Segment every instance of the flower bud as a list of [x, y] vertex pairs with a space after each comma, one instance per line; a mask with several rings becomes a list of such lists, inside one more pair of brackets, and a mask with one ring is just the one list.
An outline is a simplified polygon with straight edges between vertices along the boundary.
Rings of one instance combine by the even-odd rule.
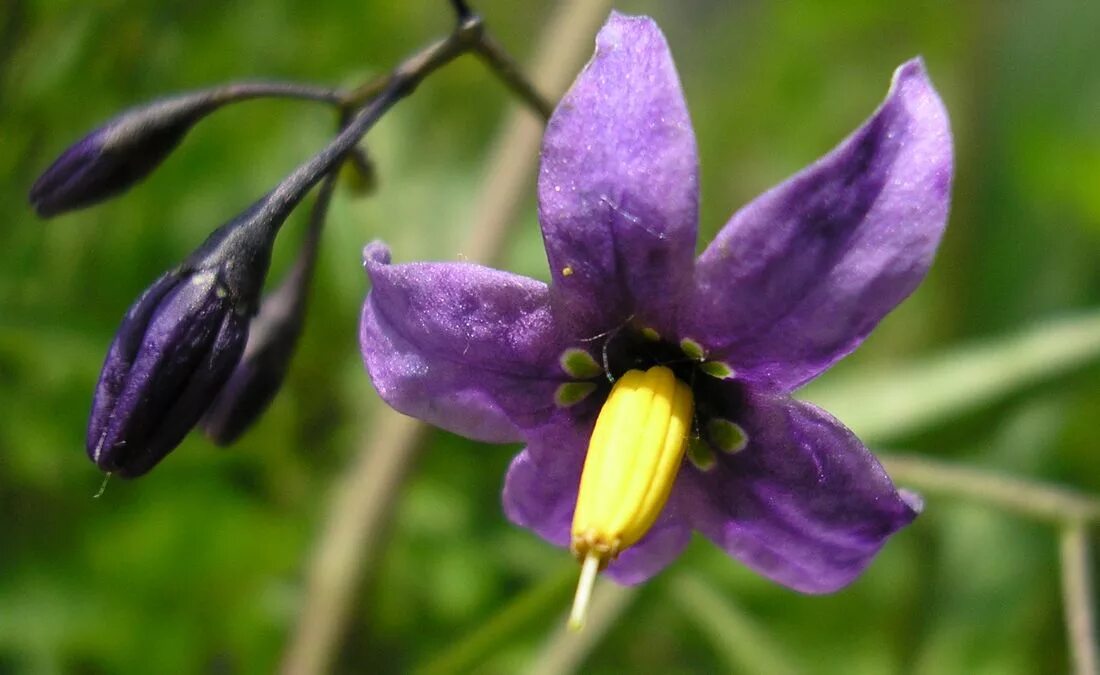
[[265, 297], [258, 314], [251, 322], [248, 342], [241, 360], [203, 419], [202, 426], [207, 436], [220, 445], [230, 445], [264, 412], [282, 385], [304, 324], [308, 294], [316, 260], [320, 235], [335, 186], [337, 177], [330, 174], [322, 184], [311, 212], [305, 239], [294, 264], [277, 290]]
[[96, 390], [87, 434], [87, 452], [100, 469], [134, 478], [148, 471], [179, 443], [201, 417], [233, 371], [246, 345], [249, 326], [267, 272], [275, 234], [296, 201], [274, 192], [213, 233], [179, 268], [166, 274], [149, 288], [129, 310], [109, 351]]
[[302, 329], [305, 311], [304, 295], [305, 287], [300, 274], [292, 273], [276, 292], [264, 299], [259, 313], [251, 322], [247, 344], [243, 356], [203, 418], [202, 427], [207, 436], [219, 445], [228, 445], [234, 442], [266, 409], [282, 385]]
[[180, 442], [201, 416], [240, 357], [247, 338], [248, 318], [237, 306], [217, 270], [199, 270], [191, 273], [169, 272], [143, 294], [128, 313], [110, 349], [97, 386], [87, 437], [87, 447], [90, 457], [101, 469], [132, 478], [146, 473]]
[[47, 217], [87, 206], [124, 192], [151, 173], [177, 146], [193, 125], [221, 103], [208, 92], [199, 92], [161, 100], [123, 112], [70, 147], [35, 181], [28, 198], [38, 214]]

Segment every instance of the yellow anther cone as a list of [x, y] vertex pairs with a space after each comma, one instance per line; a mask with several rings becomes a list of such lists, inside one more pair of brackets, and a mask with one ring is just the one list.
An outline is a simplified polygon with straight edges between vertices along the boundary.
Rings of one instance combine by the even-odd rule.
[[641, 539], [652, 526], [668, 499], [686, 448], [693, 416], [692, 390], [667, 367], [657, 366], [646, 371], [630, 370], [616, 382], [598, 417], [590, 442], [582, 474], [572, 526], [572, 550], [584, 566], [569, 624], [578, 629], [582, 624], [595, 575], [621, 552]]

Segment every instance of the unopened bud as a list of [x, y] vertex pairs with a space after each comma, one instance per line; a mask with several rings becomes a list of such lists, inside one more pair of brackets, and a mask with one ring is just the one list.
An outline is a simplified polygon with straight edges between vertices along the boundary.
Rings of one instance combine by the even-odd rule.
[[230, 445], [257, 420], [271, 403], [283, 383], [304, 325], [308, 294], [315, 264], [321, 232], [335, 185], [335, 176], [329, 175], [323, 183], [312, 209], [305, 239], [294, 264], [277, 290], [265, 297], [256, 316], [251, 323], [248, 341], [243, 356], [227, 382], [203, 418], [202, 427], [207, 436], [220, 445]]
[[179, 268], [165, 275], [144, 293], [127, 314], [108, 353], [95, 394], [87, 439], [88, 454], [101, 469], [132, 478], [145, 473], [176, 447], [200, 419], [237, 365], [247, 341], [249, 327], [267, 271], [274, 237], [291, 204], [268, 196], [213, 233]]
[[156, 282], [130, 309], [110, 349], [97, 386], [86, 442], [90, 457], [101, 469], [128, 477], [143, 475], [180, 443], [200, 417], [239, 359], [247, 338], [248, 317], [241, 313], [216, 270], [202, 270], [188, 274], [172, 271]]
[[28, 198], [38, 214], [47, 217], [88, 206], [123, 192], [149, 175], [178, 145], [193, 125], [217, 107], [220, 102], [208, 92], [200, 92], [161, 100], [123, 112], [70, 147], [35, 181]]
[[208, 437], [220, 445], [228, 445], [234, 442], [266, 409], [282, 385], [302, 329], [304, 317], [303, 286], [293, 278], [287, 280], [277, 291], [264, 299], [258, 315], [252, 320], [247, 344], [241, 359], [203, 418], [202, 427]]

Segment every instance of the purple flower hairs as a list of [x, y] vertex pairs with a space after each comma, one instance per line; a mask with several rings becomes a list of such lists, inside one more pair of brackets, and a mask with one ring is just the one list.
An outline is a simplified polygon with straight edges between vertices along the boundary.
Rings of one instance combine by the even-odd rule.
[[864, 124], [826, 156], [737, 211], [702, 254], [695, 258], [698, 200], [696, 142], [666, 39], [651, 19], [613, 14], [597, 38], [595, 55], [556, 109], [545, 133], [538, 186], [539, 215], [551, 273], [550, 284], [470, 263], [391, 264], [387, 247], [373, 242], [363, 253], [373, 287], [363, 309], [360, 338], [365, 364], [381, 396], [396, 409], [477, 441], [527, 443], [508, 471], [503, 496], [507, 517], [559, 546], [568, 546], [583, 566], [572, 622], [580, 624], [594, 577], [602, 569], [621, 583], [640, 583], [671, 563], [697, 530], [744, 564], [786, 586], [807, 593], [832, 592], [855, 580], [891, 534], [912, 521], [921, 508], [919, 498], [896, 489], [880, 464], [854, 434], [825, 412], [790, 395], [857, 347], [884, 316], [915, 289], [931, 263], [947, 218], [953, 159], [948, 117], [918, 58], [897, 68], [886, 100]]

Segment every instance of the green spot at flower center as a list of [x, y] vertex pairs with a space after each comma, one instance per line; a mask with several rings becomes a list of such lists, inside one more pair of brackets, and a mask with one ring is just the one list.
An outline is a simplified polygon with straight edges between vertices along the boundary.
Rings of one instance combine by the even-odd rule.
[[699, 369], [706, 374], [712, 377], [725, 380], [734, 378], [736, 374], [735, 370], [727, 364], [719, 361], [708, 361], [699, 365]]
[[559, 362], [563, 370], [572, 377], [583, 380], [598, 377], [603, 371], [601, 367], [587, 350], [576, 348], [565, 349], [560, 358]]
[[683, 338], [680, 342], [680, 348], [685, 355], [691, 359], [699, 361], [703, 361], [705, 358], [705, 350], [699, 343], [689, 338]]
[[735, 453], [744, 449], [748, 442], [748, 436], [741, 426], [731, 421], [716, 417], [707, 422], [707, 434], [714, 446], [726, 453]]
[[570, 407], [579, 403], [589, 396], [597, 387], [596, 383], [588, 382], [568, 382], [559, 385], [555, 393], [555, 402], [557, 406], [563, 408]]
[[713, 451], [710, 447], [703, 439], [697, 437], [691, 439], [687, 448], [686, 455], [695, 467], [704, 472], [709, 471], [716, 465], [716, 459]]

